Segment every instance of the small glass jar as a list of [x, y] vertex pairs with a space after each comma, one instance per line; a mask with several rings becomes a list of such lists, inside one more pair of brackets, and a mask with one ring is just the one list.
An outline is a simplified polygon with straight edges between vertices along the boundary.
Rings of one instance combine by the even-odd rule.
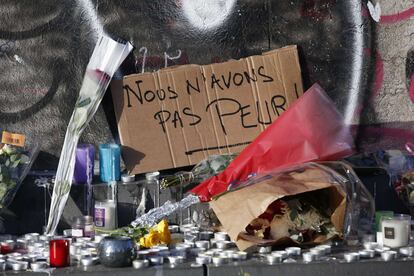
[[392, 217], [383, 217], [381, 221], [381, 226], [383, 237], [383, 245], [388, 247], [395, 248], [406, 246], [409, 244], [410, 236], [411, 217], [409, 215], [401, 214], [397, 214]]
[[85, 222], [84, 227], [84, 237], [89, 237], [93, 238], [95, 235], [95, 229], [94, 220], [92, 216], [85, 216], [84, 218]]
[[84, 235], [84, 227], [85, 225], [83, 216], [79, 217], [76, 217], [72, 225], [72, 237], [83, 237]]
[[82, 216], [80, 217], [76, 217], [73, 224], [72, 225], [72, 237], [89, 237], [93, 238], [95, 233], [95, 229], [93, 217], [91, 216]]

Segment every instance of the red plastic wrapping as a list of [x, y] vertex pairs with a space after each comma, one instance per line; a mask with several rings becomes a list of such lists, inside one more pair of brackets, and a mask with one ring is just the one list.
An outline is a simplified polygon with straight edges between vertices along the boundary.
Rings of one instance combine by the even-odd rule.
[[339, 159], [353, 153], [353, 140], [349, 126], [344, 125], [342, 116], [320, 86], [316, 83], [286, 111], [241, 152], [239, 156], [220, 174], [208, 179], [190, 191], [199, 196], [202, 201], [208, 201], [214, 196], [227, 190], [230, 184], [234, 185], [245, 180], [251, 175], [269, 172], [275, 169], [312, 161], [326, 161]]

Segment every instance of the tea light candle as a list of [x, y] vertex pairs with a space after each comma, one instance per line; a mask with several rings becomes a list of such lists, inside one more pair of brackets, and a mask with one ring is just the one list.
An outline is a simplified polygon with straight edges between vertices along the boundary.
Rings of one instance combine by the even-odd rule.
[[95, 211], [94, 209], [95, 217], [95, 224], [96, 228], [98, 228], [108, 230], [114, 230], [116, 227], [116, 202], [113, 200], [109, 200], [105, 201], [96, 201], [95, 204]]
[[282, 256], [282, 259], [286, 259], [288, 257], [288, 253], [284, 250], [277, 250], [279, 251], [274, 251], [270, 254], [274, 255], [278, 255]]
[[162, 265], [164, 262], [164, 257], [158, 256], [153, 256], [155, 257], [150, 257], [150, 259], [149, 260], [152, 265]]
[[215, 233], [214, 234], [214, 239], [218, 241], [226, 241], [230, 240], [230, 239], [227, 233], [223, 232], [217, 232]]
[[227, 258], [223, 257], [212, 257], [212, 260], [213, 264], [218, 266], [227, 263]]
[[137, 269], [141, 269], [149, 266], [149, 261], [147, 260], [134, 260], [132, 263], [134, 268]]
[[232, 255], [233, 260], [240, 261], [242, 261], [247, 260], [247, 256], [248, 256], [247, 252], [241, 251], [237, 251], [239, 252], [234, 252]]
[[316, 258], [317, 257], [313, 254], [309, 252], [304, 253], [302, 254], [303, 260], [305, 263], [309, 263], [314, 261]]
[[270, 246], [263, 246], [258, 248], [258, 252], [261, 254], [268, 254], [272, 252], [272, 247]]
[[400, 254], [401, 254], [408, 257], [413, 257], [414, 255], [414, 247], [402, 247], [404, 248], [400, 248]]
[[355, 253], [346, 253], [344, 254], [344, 258], [346, 262], [352, 262], [357, 261], [361, 258], [360, 257], [359, 253], [353, 252]]
[[300, 256], [301, 254], [301, 248], [299, 247], [289, 247], [284, 250], [288, 253], [289, 256]]
[[410, 225], [411, 217], [408, 215], [399, 214], [401, 215], [396, 215], [391, 218], [386, 217], [382, 219], [381, 223], [381, 227], [383, 235], [383, 245], [393, 248], [407, 246], [409, 242], [410, 230]]
[[199, 264], [203, 265], [210, 264], [212, 260], [212, 257], [208, 256], [198, 256], [200, 257], [196, 257], [196, 263]]
[[366, 250], [374, 250], [379, 247], [381, 246], [378, 243], [374, 242], [365, 242], [363, 245]]
[[381, 258], [385, 261], [390, 261], [396, 259], [397, 255], [397, 252], [395, 251], [386, 251], [381, 253]]
[[266, 258], [268, 263], [271, 264], [281, 263], [283, 259], [283, 256], [280, 254], [270, 254], [272, 255], [267, 255]]
[[376, 253], [374, 250], [366, 249], [364, 250], [359, 251], [359, 254], [361, 258], [370, 259], [375, 257], [375, 253]]

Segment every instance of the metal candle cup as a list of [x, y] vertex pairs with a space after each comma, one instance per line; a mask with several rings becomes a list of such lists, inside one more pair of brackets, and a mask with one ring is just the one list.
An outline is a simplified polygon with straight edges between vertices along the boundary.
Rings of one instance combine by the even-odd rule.
[[145, 268], [149, 266], [149, 261], [147, 260], [134, 260], [132, 263], [133, 267], [136, 269], [140, 269]]
[[367, 249], [359, 251], [359, 254], [361, 258], [370, 259], [375, 257], [375, 252], [374, 250]]
[[12, 270], [17, 271], [21, 271], [29, 269], [28, 268], [28, 264], [29, 266], [28, 262], [24, 262], [20, 261], [18, 262], [11, 262], [10, 265], [12, 269]]
[[279, 251], [274, 251], [270, 254], [274, 255], [278, 255], [282, 256], [282, 259], [286, 259], [288, 257], [288, 253], [284, 250], [277, 250]]
[[229, 237], [227, 233], [225, 232], [217, 232], [215, 233], [214, 234], [214, 239], [218, 241], [228, 241], [229, 239]]
[[180, 264], [182, 264], [184, 262], [184, 258], [180, 256], [170, 256], [168, 257], [167, 257], [170, 264], [173, 266]]
[[30, 265], [31, 270], [35, 272], [41, 271], [42, 270], [46, 268], [47, 268], [47, 263], [45, 262], [32, 262]]
[[261, 254], [268, 254], [272, 252], [272, 247], [270, 246], [263, 246], [258, 248], [258, 252]]
[[242, 261], [247, 260], [247, 256], [248, 256], [247, 252], [241, 251], [237, 251], [239, 252], [234, 252], [232, 255], [233, 260], [240, 261]]
[[381, 258], [385, 261], [390, 261], [396, 259], [397, 255], [397, 252], [395, 251], [385, 251], [381, 253]]
[[400, 253], [401, 254], [408, 257], [413, 257], [414, 255], [414, 247], [403, 247], [402, 249], [401, 247], [399, 251]]
[[195, 246], [199, 248], [209, 249], [210, 247], [210, 242], [205, 240], [201, 240], [203, 241], [197, 241], [195, 242]]
[[365, 249], [370, 250], [374, 250], [380, 247], [380, 245], [378, 243], [374, 242], [365, 242], [363, 245]]
[[280, 254], [270, 254], [272, 255], [267, 255], [266, 258], [269, 264], [273, 264], [280, 263], [283, 261], [283, 256]]
[[213, 264], [217, 266], [222, 265], [226, 263], [227, 263], [227, 258], [223, 257], [212, 257], [212, 260]]
[[344, 256], [345, 261], [348, 262], [354, 262], [359, 260], [360, 258], [360, 257], [359, 253], [345, 253]]
[[70, 262], [70, 244], [69, 240], [61, 239], [55, 239], [57, 240], [53, 240], [49, 241], [49, 250], [50, 266], [53, 267], [64, 267], [69, 266]]
[[305, 263], [309, 263], [314, 261], [316, 257], [315, 255], [309, 252], [305, 253], [302, 254], [303, 260]]
[[300, 256], [301, 252], [301, 248], [299, 247], [289, 247], [284, 250], [288, 253], [289, 256]]
[[151, 264], [156, 266], [158, 265], [162, 265], [164, 262], [164, 257], [158, 256], [153, 256], [155, 257], [150, 257], [150, 259], [149, 260]]
[[210, 264], [212, 260], [212, 257], [208, 256], [198, 256], [200, 257], [196, 257], [196, 263], [202, 265], [206, 264]]

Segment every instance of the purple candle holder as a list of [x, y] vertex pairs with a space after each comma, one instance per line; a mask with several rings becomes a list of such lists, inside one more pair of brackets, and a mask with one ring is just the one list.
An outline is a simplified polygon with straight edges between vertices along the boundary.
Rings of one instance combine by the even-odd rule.
[[74, 174], [74, 184], [91, 184], [93, 179], [94, 167], [94, 162], [95, 150], [93, 144], [78, 144], [76, 151], [76, 158]]

